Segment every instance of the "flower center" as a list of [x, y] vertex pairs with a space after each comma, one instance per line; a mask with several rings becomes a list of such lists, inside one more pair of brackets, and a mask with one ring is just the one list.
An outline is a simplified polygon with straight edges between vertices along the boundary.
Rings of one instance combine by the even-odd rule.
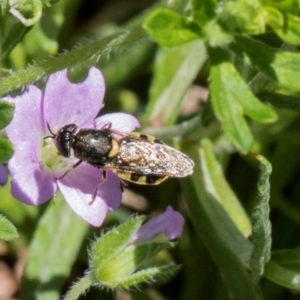
[[58, 177], [62, 175], [67, 171], [75, 164], [77, 160], [73, 158], [65, 157], [59, 154], [59, 153], [52, 138], [48, 138], [43, 141], [43, 143], [41, 151], [41, 155], [42, 159], [46, 166], [52, 170]]

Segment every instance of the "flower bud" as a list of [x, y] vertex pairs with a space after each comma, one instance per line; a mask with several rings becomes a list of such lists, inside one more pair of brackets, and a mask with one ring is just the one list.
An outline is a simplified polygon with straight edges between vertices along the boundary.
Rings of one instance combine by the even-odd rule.
[[181, 235], [184, 220], [181, 215], [170, 207], [168, 207], [165, 213], [159, 216], [154, 218], [142, 225], [146, 217], [136, 217], [131, 219], [110, 231], [96, 241], [92, 246], [90, 254], [90, 270], [94, 283], [102, 287], [115, 288], [129, 288], [143, 282], [149, 282], [160, 278], [164, 278], [174, 272], [178, 268], [167, 255], [159, 264], [152, 261], [153, 257], [160, 251], [168, 248], [174, 244], [169, 241], [176, 238]]

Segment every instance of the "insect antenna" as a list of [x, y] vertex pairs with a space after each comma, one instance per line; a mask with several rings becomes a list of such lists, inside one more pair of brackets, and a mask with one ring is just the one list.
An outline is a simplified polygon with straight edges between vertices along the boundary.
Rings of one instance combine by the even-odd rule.
[[52, 135], [51, 137], [50, 135], [43, 138], [44, 140], [48, 138], [50, 138], [54, 139], [56, 135], [53, 133], [48, 122], [47, 123], [47, 127], [49, 131]]

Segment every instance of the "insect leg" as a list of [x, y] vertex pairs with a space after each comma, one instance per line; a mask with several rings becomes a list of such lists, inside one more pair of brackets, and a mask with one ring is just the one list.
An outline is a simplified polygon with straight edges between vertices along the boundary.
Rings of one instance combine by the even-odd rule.
[[106, 180], [106, 170], [103, 170], [102, 173], [102, 180], [97, 184], [94, 192], [92, 198], [91, 202], [88, 204], [92, 204], [95, 198], [96, 198], [97, 192], [100, 187]]
[[[112, 125], [112, 123], [110, 122], [106, 123], [100, 128], [100, 130], [105, 129], [110, 129]], [[96, 121], [94, 119], [93, 124], [94, 129], [97, 129], [96, 125]]]
[[77, 162], [68, 170], [61, 176], [58, 178], [56, 179], [61, 179], [67, 175], [68, 173], [74, 169], [84, 161], [80, 160]]
[[111, 122], [109, 122], [105, 124], [99, 129], [111, 129], [112, 123]]
[[124, 180], [121, 178], [120, 179], [120, 183], [122, 194], [124, 191], [124, 187], [128, 186], [128, 182]]

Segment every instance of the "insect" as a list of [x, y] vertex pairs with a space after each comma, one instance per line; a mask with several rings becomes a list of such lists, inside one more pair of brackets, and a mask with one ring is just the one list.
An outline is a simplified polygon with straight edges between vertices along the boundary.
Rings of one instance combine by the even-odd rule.
[[[100, 129], [79, 128], [74, 124], [69, 124], [64, 126], [54, 135], [48, 124], [48, 128], [52, 135], [45, 138], [53, 138], [59, 153], [65, 157], [69, 157], [73, 154], [79, 161], [71, 168], [73, 169], [78, 166], [81, 162], [85, 162], [95, 167], [103, 169], [103, 178], [106, 178], [106, 171], [109, 170], [117, 174], [122, 180], [144, 185], [155, 185], [159, 184], [170, 177], [184, 177], [192, 174], [194, 163], [188, 156], [151, 136], [135, 132], [125, 133], [111, 129], [111, 123], [108, 123]], [[65, 176], [70, 171], [69, 169], [61, 178]]]

